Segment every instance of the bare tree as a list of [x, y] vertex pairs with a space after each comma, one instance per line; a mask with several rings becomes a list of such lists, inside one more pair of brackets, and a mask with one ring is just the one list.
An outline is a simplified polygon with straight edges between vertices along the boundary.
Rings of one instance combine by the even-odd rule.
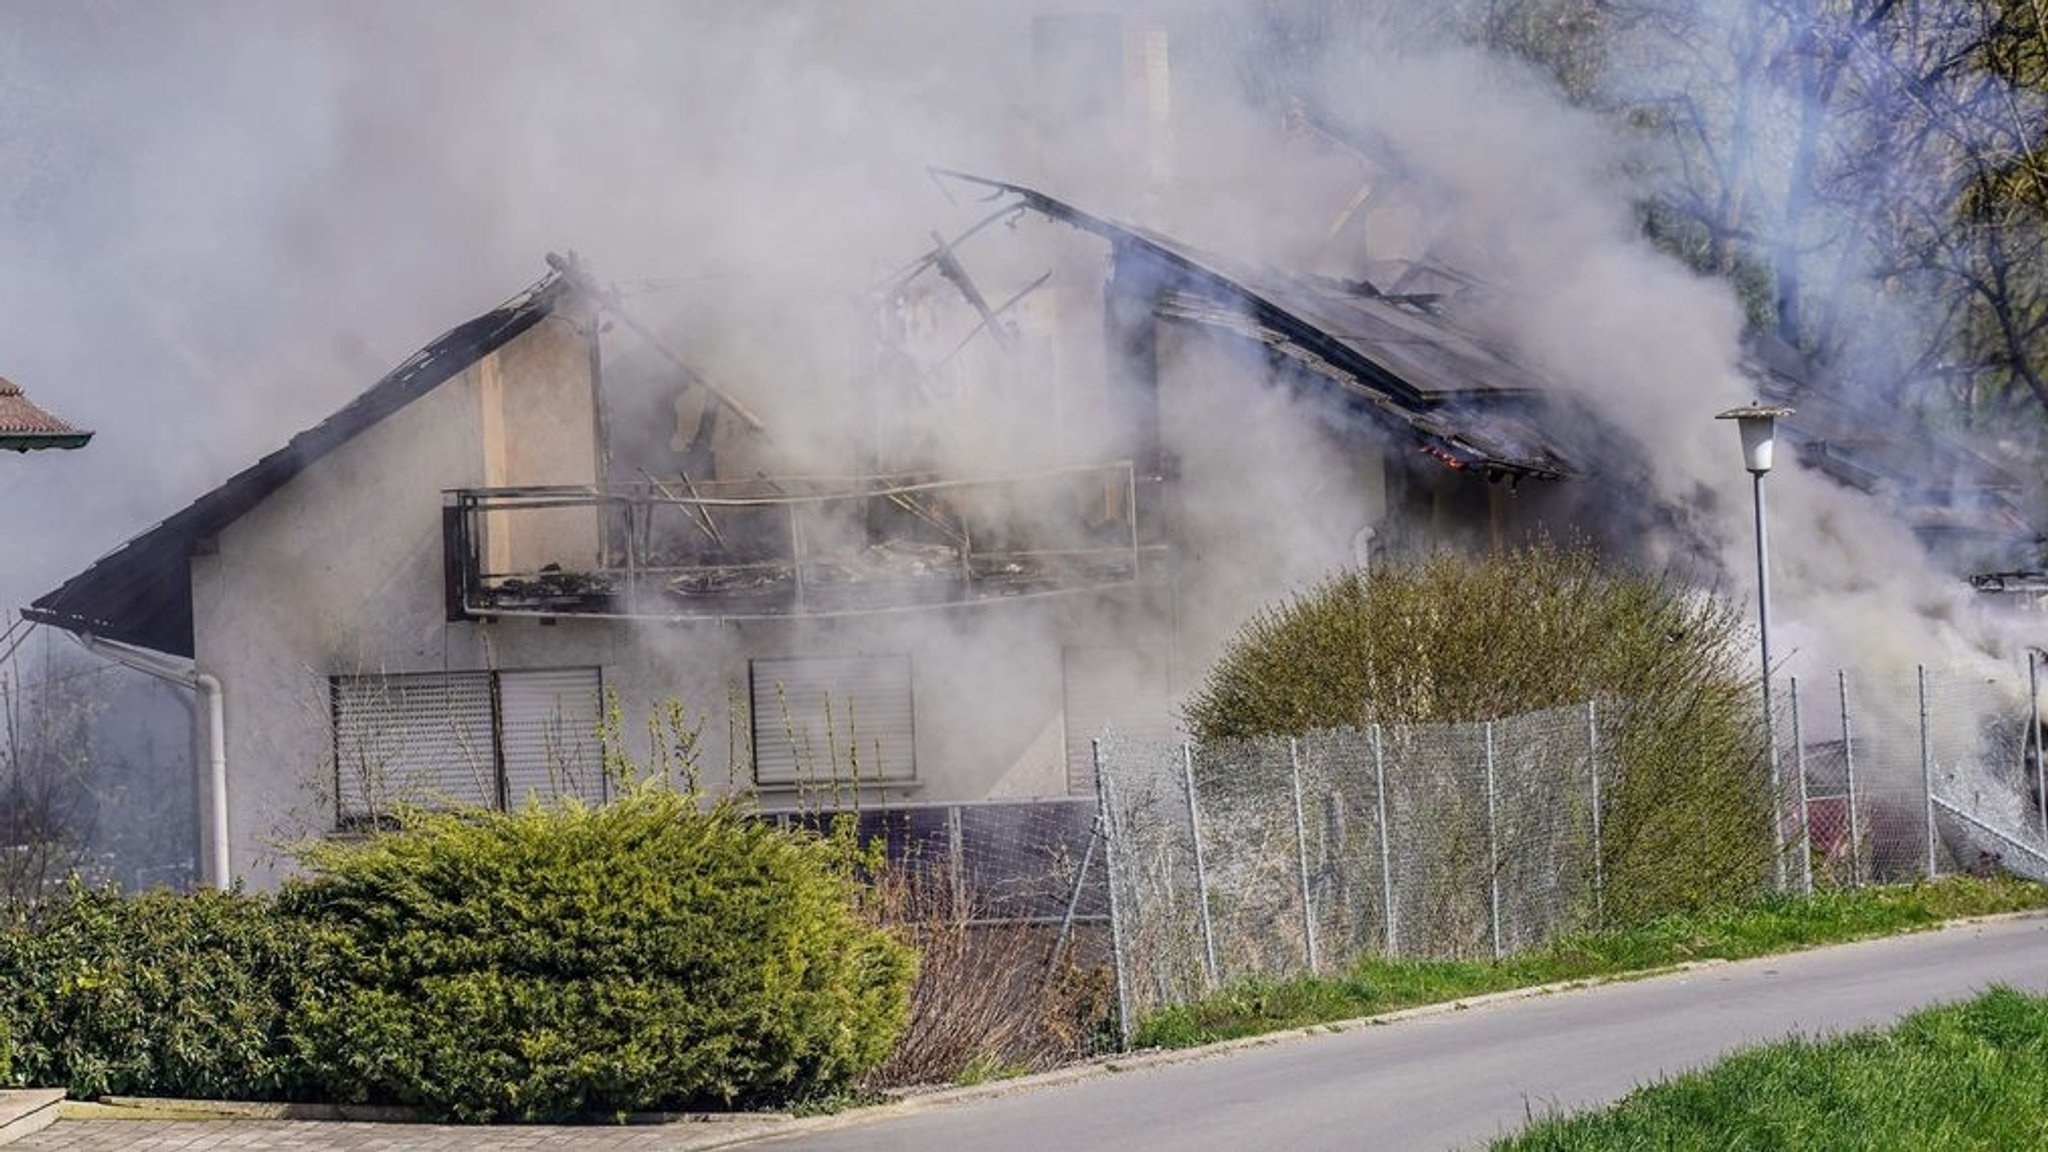
[[66, 672], [25, 685], [14, 668], [0, 670], [0, 824], [0, 908], [20, 909], [31, 905], [64, 879], [80, 870], [88, 861], [98, 816], [98, 804], [88, 777], [92, 759], [91, 722], [98, 709], [87, 681], [92, 673]]

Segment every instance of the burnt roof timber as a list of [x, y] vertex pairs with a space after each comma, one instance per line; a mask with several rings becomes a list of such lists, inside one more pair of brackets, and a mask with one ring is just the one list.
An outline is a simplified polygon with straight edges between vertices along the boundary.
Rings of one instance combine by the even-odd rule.
[[159, 523], [115, 549], [20, 612], [25, 619], [190, 659], [194, 652], [190, 557], [220, 532], [324, 456], [517, 338], [556, 310], [572, 289], [562, 277], [551, 273], [505, 304], [451, 330], [421, 349], [341, 409]]
[[[1245, 320], [1272, 335], [1251, 331], [1235, 319], [1223, 325], [1258, 340], [1340, 386], [1352, 405], [1370, 408], [1377, 417], [1395, 416], [1422, 439], [1425, 450], [1490, 476], [1561, 478], [1571, 470], [1555, 452], [1504, 454], [1477, 443], [1455, 428], [1457, 415], [1471, 415], [1468, 402], [1473, 396], [1498, 401], [1540, 395], [1534, 383], [1501, 384], [1493, 374], [1471, 390], [1424, 389], [1303, 313], [1316, 310], [1301, 291], [1281, 297], [1277, 289], [1256, 287], [1219, 257], [1194, 251], [1165, 237], [1109, 220], [1025, 186], [947, 169], [935, 169], [939, 174], [1007, 193], [1041, 215], [1109, 240], [1118, 258], [1134, 251], [1168, 271], [1194, 297], [1205, 297], [1224, 309], [1238, 303]], [[1387, 316], [1371, 317], [1390, 331], [1385, 338], [1417, 341], [1447, 347], [1483, 368], [1493, 357], [1469, 337], [1381, 301], [1374, 301]]]

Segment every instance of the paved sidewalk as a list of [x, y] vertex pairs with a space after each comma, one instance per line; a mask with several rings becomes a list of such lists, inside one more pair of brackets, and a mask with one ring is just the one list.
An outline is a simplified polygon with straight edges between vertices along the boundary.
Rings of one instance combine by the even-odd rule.
[[493, 1150], [560, 1150], [566, 1152], [697, 1152], [759, 1137], [790, 1125], [787, 1118], [766, 1117], [644, 1126], [527, 1127], [480, 1127], [356, 1122], [265, 1121], [64, 1120], [7, 1146], [7, 1152], [22, 1150], [82, 1152], [177, 1150], [181, 1152], [383, 1152], [387, 1150], [462, 1152]]

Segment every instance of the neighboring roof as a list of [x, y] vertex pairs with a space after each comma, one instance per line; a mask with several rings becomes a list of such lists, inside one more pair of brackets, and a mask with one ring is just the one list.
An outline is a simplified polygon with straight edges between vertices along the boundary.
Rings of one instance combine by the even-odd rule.
[[0, 376], [0, 450], [26, 451], [38, 449], [73, 449], [85, 446], [93, 432], [79, 429], [39, 408], [26, 397], [20, 388], [5, 378]]
[[568, 288], [552, 273], [507, 303], [451, 330], [416, 353], [343, 408], [165, 520], [121, 546], [21, 612], [28, 619], [186, 658], [195, 654], [189, 557], [202, 545], [316, 461], [521, 335], [553, 311]]
[[1559, 478], [1573, 471], [1565, 456], [1530, 418], [1535, 402], [1550, 386], [1536, 374], [1500, 355], [1446, 316], [1365, 285], [1337, 286], [1205, 252], [1149, 230], [1110, 221], [1024, 186], [956, 173], [947, 174], [1013, 194], [1038, 213], [1109, 240], [1120, 252], [1140, 252], [1165, 271], [1158, 311], [1164, 318], [1232, 330], [1261, 343], [1333, 387], [1326, 397], [1347, 411], [1412, 431], [1425, 450], [1453, 465], [1483, 472], [1491, 478]]

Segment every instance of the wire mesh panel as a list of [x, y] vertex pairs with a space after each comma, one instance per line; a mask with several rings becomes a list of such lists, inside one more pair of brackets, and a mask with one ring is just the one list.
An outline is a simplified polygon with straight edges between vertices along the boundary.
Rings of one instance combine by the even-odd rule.
[[1052, 922], [1069, 916], [1094, 919], [1107, 915], [1102, 858], [1091, 844], [1097, 807], [1092, 798], [1008, 803], [973, 804], [956, 806], [963, 887], [971, 896], [976, 918], [1009, 922]]
[[1214, 988], [1204, 930], [1208, 915], [1200, 896], [1200, 872], [1195, 865], [1195, 826], [1187, 814], [1184, 755], [1179, 745], [1124, 740], [1112, 732], [1100, 740], [1100, 768], [1109, 839], [1107, 851], [1118, 952], [1133, 1014], [1195, 998]]
[[1199, 818], [1202, 875], [1197, 886], [1205, 890], [1218, 979], [1226, 983], [1254, 975], [1293, 975], [1308, 970], [1308, 950], [1299, 873], [1300, 849], [1294, 817], [1293, 784], [1289, 745], [1278, 740], [1220, 742], [1189, 750], [1185, 775], [1195, 799], [1190, 811]]
[[2048, 876], [2048, 815], [2043, 811], [2041, 733], [2032, 699], [2040, 680], [2023, 665], [1995, 673], [1928, 672], [1927, 691], [1932, 771], [1929, 780], [1938, 846], [1943, 866], [1982, 872], [2001, 867], [2039, 878]]
[[1387, 832], [1391, 847], [1395, 951], [1402, 955], [1453, 958], [1476, 957], [1493, 953], [1492, 868], [1488, 828], [1485, 729], [1480, 725], [1431, 725], [1383, 729], [1380, 736], [1387, 768]]
[[1856, 850], [1862, 881], [1893, 882], [1928, 876], [1928, 828], [1919, 682], [1914, 668], [1860, 672], [1848, 676], [1848, 715], [1856, 775], [1855, 824], [1859, 838]]
[[1595, 922], [1594, 756], [1599, 745], [1586, 708], [1559, 709], [1507, 719], [1492, 725], [1497, 851], [1502, 949], [1510, 952], [1530, 947]]
[[1389, 917], [1392, 856], [1389, 840], [1382, 834], [1384, 757], [1376, 754], [1377, 743], [1371, 731], [1331, 730], [1311, 733], [1298, 740], [1298, 758], [1302, 782], [1302, 824], [1307, 850], [1308, 898], [1315, 941], [1323, 968], [1343, 968], [1361, 955], [1386, 953], [1392, 938]]

